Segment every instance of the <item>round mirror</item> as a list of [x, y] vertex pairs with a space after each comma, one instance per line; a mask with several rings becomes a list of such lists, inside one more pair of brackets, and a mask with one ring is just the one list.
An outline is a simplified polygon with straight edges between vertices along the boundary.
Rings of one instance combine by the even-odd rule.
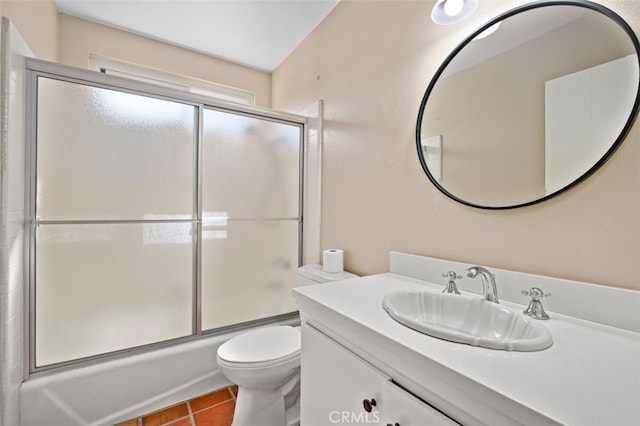
[[640, 78], [638, 54], [640, 50], [638, 39], [625, 21], [612, 11], [598, 4], [580, 0], [566, 1], [539, 1], [514, 9], [487, 23], [458, 46], [438, 69], [425, 94], [420, 107], [416, 131], [418, 154], [422, 165], [430, 180], [450, 198], [470, 206], [492, 209], [504, 209], [524, 206], [545, 200], [562, 192], [588, 177], [608, 158], [622, 141], [632, 124], [638, 110]]

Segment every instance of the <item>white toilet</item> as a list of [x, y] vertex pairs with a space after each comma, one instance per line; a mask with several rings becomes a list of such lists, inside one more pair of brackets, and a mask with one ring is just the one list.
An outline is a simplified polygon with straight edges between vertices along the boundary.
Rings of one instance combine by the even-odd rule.
[[[300, 359], [301, 339], [298, 327], [284, 326], [274, 326], [256, 329], [234, 337], [220, 346], [217, 352], [217, 362], [224, 376], [239, 387], [232, 426], [299, 426], [300, 411], [299, 400]], [[349, 272], [323, 273], [321, 265], [305, 265], [298, 269], [296, 286], [302, 286], [357, 277]]]

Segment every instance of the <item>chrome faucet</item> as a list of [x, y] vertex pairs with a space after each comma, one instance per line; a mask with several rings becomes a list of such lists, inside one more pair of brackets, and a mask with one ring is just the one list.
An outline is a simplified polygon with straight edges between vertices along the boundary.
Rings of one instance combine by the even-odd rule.
[[480, 266], [474, 266], [467, 269], [466, 273], [467, 277], [474, 278], [478, 275], [481, 277], [483, 285], [483, 299], [491, 302], [499, 303], [497, 289], [494, 275], [489, 271], [485, 268]]
[[447, 278], [449, 280], [448, 281], [445, 287], [442, 292], [443, 293], [460, 294], [460, 293], [456, 285], [455, 280], [463, 277], [458, 275], [453, 271], [449, 271], [448, 273], [442, 275], [443, 278]]
[[551, 297], [551, 294], [544, 291], [537, 287], [533, 287], [529, 290], [523, 290], [522, 294], [530, 296], [532, 298], [527, 309], [524, 310], [523, 313], [532, 317], [536, 319], [543, 320], [548, 320], [550, 317], [545, 311], [541, 302], [541, 298], [546, 297]]

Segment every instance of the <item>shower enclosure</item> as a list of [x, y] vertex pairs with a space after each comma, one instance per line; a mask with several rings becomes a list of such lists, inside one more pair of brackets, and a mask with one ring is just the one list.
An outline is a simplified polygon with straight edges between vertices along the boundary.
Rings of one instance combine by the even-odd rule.
[[101, 74], [35, 60], [27, 62], [27, 98], [30, 193], [27, 198], [30, 218], [29, 269], [29, 368], [33, 372], [126, 351], [192, 339], [202, 335], [286, 317], [296, 311], [291, 292], [302, 256], [302, 184], [304, 117], [243, 106]]

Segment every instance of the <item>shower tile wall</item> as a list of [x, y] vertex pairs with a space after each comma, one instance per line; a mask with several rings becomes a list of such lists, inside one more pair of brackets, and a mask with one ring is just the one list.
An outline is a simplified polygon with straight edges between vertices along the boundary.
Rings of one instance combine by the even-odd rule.
[[25, 200], [25, 137], [24, 94], [25, 90], [24, 67], [24, 56], [34, 56], [20, 35], [7, 18], [2, 18], [1, 27], [1, 67], [0, 71], [1, 91], [1, 110], [0, 145], [1, 152], [0, 224], [0, 401], [0, 425], [17, 425], [19, 416], [19, 391], [23, 376], [23, 356], [24, 338], [23, 321], [24, 309], [23, 298], [25, 283]]

